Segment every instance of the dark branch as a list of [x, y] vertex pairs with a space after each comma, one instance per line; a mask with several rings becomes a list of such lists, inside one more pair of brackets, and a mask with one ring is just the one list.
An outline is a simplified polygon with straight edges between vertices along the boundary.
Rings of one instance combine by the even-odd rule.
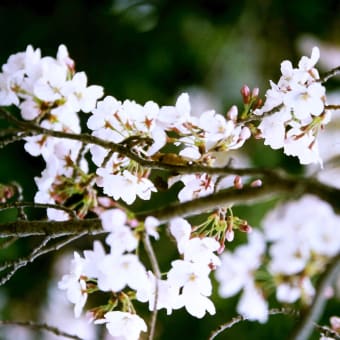
[[50, 252], [58, 250], [70, 243], [76, 240], [86, 234], [85, 232], [75, 235], [71, 235], [62, 240], [51, 245], [47, 246], [48, 242], [56, 236], [48, 236], [36, 247], [32, 251], [29, 255], [23, 258], [17, 259], [17, 260], [5, 263], [0, 266], [0, 271], [7, 269], [10, 269], [9, 272], [0, 279], [0, 286], [4, 284], [21, 268], [25, 266], [29, 263], [34, 262], [37, 258]]
[[[248, 319], [247, 318], [240, 315], [238, 315], [228, 322], [219, 326], [219, 328], [213, 331], [208, 339], [211, 340], [215, 339], [218, 335], [227, 329], [231, 328], [235, 325], [243, 321], [248, 321]], [[269, 315], [276, 315], [280, 314], [287, 315], [296, 316], [298, 315], [298, 311], [292, 309], [286, 308], [283, 308], [279, 309], [270, 309], [268, 312]]]
[[161, 274], [156, 255], [153, 248], [148, 235], [149, 234], [145, 233], [143, 239], [144, 246], [152, 267], [152, 269], [156, 279], [155, 282], [155, 295], [152, 314], [150, 322], [148, 340], [153, 340], [154, 338], [157, 319], [158, 312], [157, 308], [158, 298], [158, 281], [161, 277]]
[[335, 68], [334, 68], [328, 72], [323, 75], [319, 80], [321, 83], [325, 83], [326, 82], [331, 78], [339, 74], [340, 72], [340, 66], [339, 66]]
[[328, 327], [315, 324], [314, 326], [318, 331], [319, 329], [320, 333], [327, 337], [329, 337], [335, 340], [340, 340], [340, 334], [333, 330]]
[[[293, 197], [298, 197], [304, 194], [312, 194], [329, 203], [333, 208], [336, 213], [340, 213], [340, 189], [334, 188], [323, 184], [312, 178], [294, 178], [283, 173], [271, 170], [265, 170], [263, 174], [263, 186], [257, 188], [249, 187], [245, 187], [241, 190], [232, 188], [190, 201], [182, 203], [177, 203], [153, 210], [137, 214], [136, 217], [141, 220], [145, 219], [148, 216], [153, 216], [164, 222], [178, 216], [184, 217], [214, 210], [220, 207], [236, 204], [251, 204], [270, 199], [278, 196]], [[104, 232], [99, 219], [87, 219], [83, 220], [74, 220], [58, 222], [54, 221], [18, 221], [5, 223], [0, 226], [0, 237], [10, 237], [8, 236], [22, 237], [38, 235], [53, 235], [57, 236], [77, 234], [85, 232], [88, 234], [95, 234]], [[240, 172], [248, 174], [241, 169]]]
[[17, 201], [19, 202], [14, 202], [0, 203], [0, 211], [3, 210], [14, 208], [22, 208], [27, 207], [38, 208], [42, 209], [51, 208], [64, 211], [69, 214], [69, 217], [77, 219], [78, 218], [76, 214], [73, 210], [63, 206], [54, 204], [42, 203], [29, 202], [21, 201]]
[[50, 332], [58, 336], [62, 336], [70, 339], [79, 340], [83, 340], [83, 339], [75, 335], [70, 334], [63, 331], [55, 327], [48, 325], [44, 323], [38, 323], [31, 321], [24, 321], [4, 320], [0, 320], [0, 325], [9, 325], [13, 326], [13, 325], [17, 326], [28, 327], [37, 330], [42, 330]]
[[0, 237], [7, 237], [11, 236], [22, 237], [34, 236], [43, 235], [52, 235], [57, 237], [62, 236], [71, 235], [75, 235], [83, 233], [90, 234], [96, 234], [104, 232], [101, 225], [101, 221], [98, 219], [88, 219], [84, 220], [55, 221], [27, 221], [23, 220], [5, 223], [0, 225]]

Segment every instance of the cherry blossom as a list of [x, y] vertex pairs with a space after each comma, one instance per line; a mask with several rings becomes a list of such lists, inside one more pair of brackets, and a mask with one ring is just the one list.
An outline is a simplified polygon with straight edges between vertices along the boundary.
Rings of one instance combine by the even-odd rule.
[[117, 311], [113, 311], [105, 314], [103, 319], [95, 321], [98, 325], [98, 323], [105, 323], [110, 335], [116, 338], [127, 340], [139, 340], [141, 332], [147, 332], [147, 326], [143, 319], [137, 315], [126, 312]]
[[118, 292], [122, 290], [127, 286], [135, 290], [147, 284], [147, 273], [144, 266], [136, 255], [132, 254], [123, 254], [119, 255], [113, 254], [108, 254], [98, 265], [101, 274], [98, 278], [98, 286], [101, 291], [111, 291]]
[[169, 280], [165, 280], [157, 279], [152, 272], [148, 272], [148, 284], [144, 285], [143, 287], [139, 287], [136, 293], [136, 297], [138, 301], [145, 302], [149, 301], [149, 310], [153, 311], [155, 306], [156, 288], [157, 290], [157, 304], [156, 306], [157, 310], [165, 308], [169, 316], [176, 306], [176, 301], [178, 298], [178, 286], [170, 283]]
[[[165, 272], [160, 274], [155, 259], [147, 244], [141, 245], [144, 236], [153, 238], [149, 241], [156, 242], [160, 239], [163, 220], [143, 215], [143, 220], [139, 221], [130, 206], [139, 199], [148, 201], [156, 190], [152, 165], [157, 169], [172, 165], [183, 166], [184, 170], [169, 170], [166, 180], [169, 187], [178, 182], [181, 186], [176, 194], [180, 203], [213, 194], [228, 187], [241, 190], [248, 186], [254, 188], [262, 186], [262, 180], [232, 175], [220, 176], [202, 172], [194, 174], [190, 166], [232, 167], [230, 150], [237, 152], [237, 159], [241, 158], [239, 150], [250, 137], [262, 138], [265, 145], [299, 159], [300, 164], [324, 164], [319, 149], [318, 138], [324, 127], [332, 120], [332, 113], [327, 104], [326, 90], [315, 67], [320, 57], [319, 48], [313, 47], [310, 57], [302, 57], [295, 68], [288, 59], [281, 63], [281, 76], [277, 83], [271, 82], [262, 106], [258, 87], [252, 91], [245, 85], [241, 90], [244, 106], [243, 113], [234, 104], [225, 115], [211, 109], [200, 112], [193, 112], [189, 94], [185, 92], [179, 95], [174, 105], [161, 106], [152, 100], [140, 104], [130, 99], [120, 100], [110, 95], [103, 97], [104, 89], [97, 85], [89, 85], [86, 72], [76, 72], [75, 65], [64, 45], [59, 45], [56, 57], [41, 56], [41, 50], [28, 46], [25, 50], [9, 57], [0, 74], [0, 105], [16, 107], [27, 124], [36, 125], [43, 129], [74, 134], [68, 138], [58, 138], [43, 134], [24, 135], [25, 149], [31, 156], [41, 156], [46, 165], [40, 176], [34, 178], [37, 188], [34, 199], [36, 203], [62, 205], [75, 212], [78, 218], [85, 218], [89, 212], [99, 217], [105, 236], [105, 242], [93, 241], [93, 249], [84, 251], [82, 256], [75, 252], [69, 273], [63, 276], [58, 285], [74, 306], [74, 315], [79, 317], [91, 293], [97, 291], [110, 295], [107, 304], [90, 310], [95, 324], [105, 324], [111, 337], [123, 339], [138, 339], [148, 329], [143, 319], [137, 315], [133, 300], [147, 304], [150, 311], [165, 309], [168, 315], [181, 307], [197, 319], [216, 312], [211, 296], [214, 291], [210, 276], [214, 270], [220, 296], [226, 298], [240, 293], [237, 310], [244, 318], [265, 323], [268, 317], [268, 282], [275, 286], [277, 302], [294, 303], [299, 300], [308, 305], [315, 294], [314, 279], [340, 250], [339, 218], [328, 204], [313, 196], [304, 196], [295, 201], [281, 203], [264, 217], [262, 224], [263, 229], [250, 227], [247, 222], [233, 215], [232, 206], [218, 207], [198, 226], [179, 216], [170, 220], [166, 227], [179, 253], [171, 259]], [[231, 242], [237, 237], [236, 229], [248, 232], [248, 242], [226, 251], [220, 256], [226, 241]], [[63, 209], [47, 208], [47, 219], [62, 221], [73, 217]], [[91, 134], [83, 142], [73, 136], [82, 133], [83, 117]], [[150, 263], [144, 262], [140, 249], [149, 255]], [[93, 136], [102, 141], [97, 145]], [[103, 200], [97, 199], [98, 194], [103, 195]], [[202, 229], [211, 227], [208, 233]], [[261, 282], [263, 276], [267, 281]]]
[[249, 242], [248, 244], [237, 247], [234, 253], [226, 252], [221, 256], [221, 266], [217, 268], [215, 276], [219, 283], [219, 292], [222, 297], [229, 297], [235, 295], [242, 289], [243, 291], [237, 307], [238, 312], [245, 317], [251, 320], [257, 320], [264, 323], [267, 319], [268, 313], [268, 306], [259, 288], [256, 287], [254, 281], [254, 274], [261, 264], [261, 259], [265, 250], [265, 243], [263, 235], [258, 231], [254, 230], [249, 236]]
[[[315, 291], [310, 278], [319, 273], [327, 263], [328, 259], [339, 253], [340, 249], [340, 242], [339, 233], [336, 231], [339, 224], [339, 217], [332, 210], [330, 206], [326, 203], [313, 196], [304, 196], [300, 200], [287, 203], [268, 213], [263, 222], [266, 239], [271, 242], [269, 252], [271, 257], [268, 268], [271, 273], [277, 281], [277, 300], [290, 303], [301, 297], [308, 304]], [[318, 261], [318, 266], [313, 265], [314, 261]], [[286, 280], [281, 280], [283, 276]], [[313, 210], [313, 214], [309, 213]]]
[[215, 308], [212, 302], [206, 297], [211, 295], [212, 289], [211, 281], [208, 277], [210, 272], [210, 268], [199, 263], [195, 263], [181, 260], [172, 261], [172, 267], [167, 276], [168, 277], [168, 281], [172, 286], [177, 287], [178, 291], [181, 289], [181, 293], [177, 297], [173, 303], [175, 309], [181, 308], [184, 306], [190, 314], [198, 318], [202, 318], [207, 310], [211, 314], [215, 314]]
[[325, 114], [325, 87], [318, 81], [319, 77], [318, 72], [314, 67], [319, 58], [319, 51], [317, 47], [313, 48], [311, 57], [301, 57], [298, 68], [294, 68], [289, 60], [281, 63], [281, 71], [282, 75], [277, 85], [271, 82], [271, 89], [266, 92], [266, 100], [262, 108], [254, 111], [254, 115], [262, 115], [263, 117], [258, 127], [262, 136], [265, 140], [265, 144], [269, 145], [274, 149], [284, 148], [284, 153], [288, 155], [297, 156], [302, 164], [318, 163], [322, 165], [322, 161], [319, 155], [318, 144], [316, 137], [321, 127], [327, 124], [329, 120]]
[[74, 254], [74, 258], [71, 263], [71, 273], [63, 276], [62, 280], [59, 283], [59, 288], [65, 290], [66, 290], [68, 300], [75, 305], [74, 308], [74, 313], [76, 317], [79, 317], [86, 302], [88, 294], [86, 292], [86, 283], [82, 276], [84, 261], [76, 251]]

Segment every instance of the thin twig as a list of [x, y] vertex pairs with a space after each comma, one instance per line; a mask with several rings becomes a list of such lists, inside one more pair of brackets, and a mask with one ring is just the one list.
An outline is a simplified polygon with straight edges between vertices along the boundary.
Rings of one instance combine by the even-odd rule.
[[[221, 333], [227, 329], [231, 328], [235, 325], [243, 321], [249, 321], [249, 319], [241, 315], [239, 315], [233, 318], [228, 322], [219, 326], [219, 328], [213, 331], [208, 339], [212, 340]], [[268, 315], [279, 315], [277, 314], [285, 315], [289, 315], [294, 316], [298, 315], [298, 311], [288, 308], [282, 308], [278, 309], [274, 308], [276, 309], [271, 309], [268, 311]]]
[[5, 136], [0, 139], [0, 149], [5, 147], [8, 145], [22, 140], [26, 137], [30, 136], [32, 134], [29, 132], [21, 131], [19, 130], [16, 135], [9, 135]]
[[86, 235], [86, 232], [80, 233], [82, 234], [68, 236], [67, 238], [48, 247], [46, 245], [53, 237], [48, 236], [27, 256], [23, 258], [10, 262], [4, 263], [0, 268], [2, 271], [11, 267], [13, 268], [4, 276], [0, 280], [0, 287], [4, 284], [21, 268], [25, 266], [29, 263], [31, 263], [39, 257], [53, 251], [57, 251], [68, 244], [85, 235]]
[[3, 326], [9, 325], [13, 326], [14, 324], [15, 326], [28, 327], [37, 330], [42, 330], [50, 332], [58, 336], [62, 336], [70, 339], [79, 340], [83, 340], [83, 338], [78, 337], [80, 336], [70, 334], [63, 331], [62, 331], [56, 327], [42, 323], [37, 323], [33, 321], [25, 321], [5, 320], [0, 320], [0, 325], [5, 325]]
[[108, 141], [102, 139], [86, 133], [80, 134], [69, 133], [67, 132], [50, 130], [39, 126], [32, 123], [19, 120], [4, 109], [0, 107], [0, 115], [4, 115], [7, 119], [33, 135], [45, 135], [58, 138], [63, 138], [80, 141], [86, 144], [91, 144], [100, 146], [113, 152], [116, 152], [129, 158], [144, 167], [159, 170], [166, 170], [175, 173], [188, 174], [203, 173], [221, 175], [228, 175], [232, 174], [241, 176], [248, 175], [260, 176], [264, 174], [270, 174], [274, 170], [259, 168], [253, 168], [235, 169], [229, 166], [223, 167], [211, 167], [197, 163], [179, 164], [172, 164], [143, 158], [135, 153], [126, 145], [119, 143], [119, 144]]
[[314, 326], [318, 331], [319, 329], [320, 333], [327, 337], [329, 337], [335, 340], [340, 340], [340, 334], [338, 333], [326, 326], [322, 326], [317, 324], [314, 324]]
[[331, 70], [323, 75], [318, 81], [322, 83], [325, 83], [326, 82], [331, 78], [339, 74], [340, 72], [340, 66], [336, 67]]
[[329, 105], [325, 105], [325, 109], [332, 110], [336, 110], [340, 109], [340, 105], [333, 104], [333, 105], [331, 104]]
[[313, 300], [312, 305], [308, 309], [295, 329], [292, 335], [292, 340], [304, 340], [308, 339], [313, 330], [314, 323], [318, 321], [323, 312], [327, 300], [325, 292], [328, 287], [331, 286], [337, 276], [340, 272], [340, 253], [332, 261], [324, 273], [320, 281]]
[[150, 329], [148, 337], [149, 340], [153, 340], [154, 337], [157, 320], [157, 316], [158, 312], [157, 308], [159, 287], [158, 280], [160, 279], [161, 275], [157, 259], [148, 235], [147, 233], [144, 233], [143, 241], [145, 249], [150, 261], [153, 272], [155, 276], [155, 295], [152, 315], [150, 323]]
[[52, 204], [46, 203], [39, 203], [23, 201], [15, 201], [17, 202], [12, 202], [0, 203], [0, 211], [3, 210], [14, 208], [21, 208], [26, 207], [39, 208], [44, 209], [51, 208], [64, 211], [68, 214], [70, 218], [74, 218], [77, 219], [78, 217], [74, 211], [73, 210], [61, 205]]
[[3, 241], [2, 243], [1, 241], [0, 248], [1, 250], [4, 249], [8, 248], [10, 246], [20, 238], [16, 237], [9, 237], [8, 239]]

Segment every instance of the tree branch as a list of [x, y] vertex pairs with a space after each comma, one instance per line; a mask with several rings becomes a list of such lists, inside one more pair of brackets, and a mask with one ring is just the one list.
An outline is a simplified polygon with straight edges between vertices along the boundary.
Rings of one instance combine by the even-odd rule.
[[83, 236], [87, 233], [85, 232], [76, 235], [72, 235], [54, 244], [47, 247], [47, 243], [56, 236], [48, 236], [35, 248], [32, 251], [29, 255], [23, 258], [17, 259], [17, 260], [5, 263], [0, 266], [0, 271], [2, 271], [11, 268], [11, 270], [4, 276], [0, 280], [0, 287], [4, 284], [21, 268], [25, 266], [29, 263], [33, 262], [39, 257], [50, 252], [58, 250], [70, 243]]
[[326, 326], [322, 326], [317, 324], [314, 324], [314, 327], [321, 332], [324, 336], [329, 337], [332, 339], [336, 340], [340, 340], [340, 334]]
[[158, 280], [160, 279], [161, 275], [161, 274], [157, 259], [150, 241], [149, 235], [145, 232], [144, 234], [143, 241], [145, 248], [146, 252], [151, 263], [151, 266], [156, 279], [155, 282], [155, 298], [153, 306], [153, 310], [151, 319], [150, 324], [150, 329], [148, 338], [149, 340], [153, 340], [155, 332], [158, 310], [157, 311], [158, 293]]
[[18, 201], [16, 202], [12, 202], [0, 203], [0, 211], [3, 210], [14, 208], [22, 208], [27, 207], [38, 208], [42, 209], [51, 208], [64, 211], [69, 214], [69, 217], [72, 218], [77, 219], [78, 217], [75, 212], [71, 209], [64, 206], [53, 204], [43, 203], [39, 203], [22, 201]]
[[[240, 315], [238, 315], [228, 322], [219, 326], [219, 328], [213, 331], [208, 339], [211, 340], [215, 339], [218, 335], [227, 329], [229, 329], [240, 322], [250, 320]], [[292, 309], [286, 308], [281, 308], [279, 309], [270, 309], [268, 312], [269, 315], [276, 315], [281, 314], [286, 315], [290, 315], [294, 316], [298, 315], [298, 311]]]
[[335, 68], [334, 68], [328, 72], [323, 75], [318, 81], [322, 83], [325, 83], [326, 82], [331, 78], [335, 76], [340, 73], [340, 66], [339, 66]]
[[57, 237], [59, 236], [74, 235], [82, 233], [91, 234], [96, 234], [105, 232], [102, 227], [100, 219], [93, 218], [95, 219], [76, 220], [62, 221], [27, 221], [23, 220], [11, 222], [0, 224], [0, 237], [8, 237], [10, 236], [23, 237], [45, 235], [52, 235]]
[[113, 152], [116, 152], [129, 158], [144, 167], [159, 170], [166, 170], [175, 173], [187, 174], [206, 173], [212, 175], [252, 175], [257, 176], [266, 175], [270, 176], [277, 175], [278, 171], [262, 168], [253, 168], [235, 169], [229, 166], [223, 167], [212, 167], [193, 162], [187, 164], [171, 164], [164, 162], [156, 161], [143, 158], [131, 151], [130, 146], [126, 146], [123, 142], [119, 144], [104, 140], [86, 133], [81, 134], [77, 134], [60, 131], [56, 131], [44, 128], [30, 122], [20, 120], [16, 118], [10, 113], [3, 108], [0, 108], [0, 115], [3, 115], [5, 118], [23, 129], [25, 133], [29, 132], [33, 135], [39, 135], [41, 134], [58, 138], [63, 138], [80, 141], [86, 144], [91, 144], [100, 146]]
[[[153, 216], [157, 218], [162, 222], [166, 222], [175, 217], [180, 216], [184, 217], [213, 210], [219, 207], [236, 204], [251, 204], [270, 199], [276, 196], [298, 197], [304, 194], [312, 194], [329, 203], [333, 208], [336, 213], [340, 214], [340, 189], [334, 188], [321, 183], [312, 178], [295, 178], [281, 172], [270, 170], [264, 170], [263, 177], [264, 184], [260, 187], [255, 188], [248, 186], [240, 190], [233, 188], [225, 190], [203, 197], [190, 201], [182, 203], [176, 203], [165, 207], [136, 214], [137, 219], [143, 220], [148, 216]], [[0, 237], [7, 237], [12, 236], [19, 237], [23, 237], [39, 235], [52, 235], [57, 236], [78, 234], [84, 232], [88, 234], [96, 234], [105, 232], [104, 231], [98, 218], [90, 219], [62, 221], [17, 221], [0, 224]], [[244, 169], [239, 169], [239, 173], [248, 174]], [[249, 169], [250, 175], [254, 169]]]
[[75, 335], [70, 334], [63, 331], [55, 327], [48, 325], [44, 323], [38, 323], [31, 321], [24, 321], [4, 320], [0, 320], [0, 325], [9, 325], [13, 326], [13, 325], [17, 326], [28, 327], [37, 330], [44, 330], [52, 333], [58, 336], [62, 336], [70, 339], [79, 340], [83, 340], [83, 339]]

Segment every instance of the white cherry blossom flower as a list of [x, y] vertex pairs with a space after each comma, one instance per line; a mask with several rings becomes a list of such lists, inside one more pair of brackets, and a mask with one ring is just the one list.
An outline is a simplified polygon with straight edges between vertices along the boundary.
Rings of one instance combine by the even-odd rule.
[[135, 290], [143, 286], [148, 284], [147, 272], [137, 256], [133, 254], [124, 254], [120, 255], [116, 254], [108, 254], [98, 265], [101, 274], [98, 278], [98, 287], [103, 291], [110, 291], [119, 292], [127, 286]]
[[138, 301], [143, 302], [149, 302], [149, 310], [153, 311], [155, 306], [156, 288], [157, 284], [157, 310], [165, 308], [168, 316], [171, 314], [174, 307], [178, 298], [178, 287], [173, 285], [167, 280], [156, 279], [153, 273], [149, 271], [148, 274], [148, 284], [141, 286], [137, 288], [136, 297]]
[[212, 289], [212, 285], [208, 276], [210, 272], [210, 266], [181, 260], [172, 261], [172, 267], [168, 273], [168, 281], [172, 287], [177, 287], [178, 291], [179, 291], [181, 287], [181, 292], [173, 303], [173, 308], [176, 309], [184, 307], [192, 315], [198, 318], [202, 318], [205, 314], [207, 310], [210, 314], [215, 314], [215, 308], [212, 302], [207, 297], [211, 295]]
[[159, 220], [156, 218], [152, 216], [148, 216], [145, 220], [144, 223], [145, 229], [148, 235], [153, 237], [154, 239], [158, 240], [159, 238], [159, 234], [157, 230], [157, 227], [161, 224]]
[[118, 228], [119, 228], [124, 225], [126, 227], [127, 217], [126, 213], [123, 210], [119, 209], [109, 209], [104, 211], [100, 214], [100, 218], [102, 223], [103, 229], [107, 231], [113, 232]]
[[97, 100], [103, 96], [103, 87], [96, 85], [87, 86], [87, 75], [83, 72], [77, 72], [70, 81], [67, 81], [61, 89], [61, 92], [67, 99], [70, 104], [75, 112], [82, 111], [88, 113], [94, 109], [96, 105]]
[[188, 174], [180, 177], [180, 179], [184, 184], [184, 188], [182, 188], [178, 194], [178, 198], [180, 202], [184, 202], [192, 200], [201, 197], [206, 196], [213, 193], [214, 189], [214, 180], [212, 176], [207, 174]]
[[301, 295], [301, 291], [299, 287], [291, 285], [292, 284], [283, 282], [276, 287], [276, 297], [278, 301], [283, 302], [289, 303], [293, 303], [297, 301]]
[[264, 298], [260, 290], [256, 288], [252, 282], [249, 282], [245, 287], [239, 301], [237, 306], [237, 310], [241, 315], [247, 319], [257, 321], [261, 323], [265, 323], [268, 318], [268, 302]]
[[181, 255], [185, 251], [185, 247], [190, 237], [192, 228], [188, 221], [182, 218], [178, 217], [177, 218], [171, 219], [169, 226], [170, 231], [172, 235], [176, 240], [178, 249]]
[[175, 106], [164, 106], [160, 108], [159, 114], [157, 120], [157, 124], [166, 129], [169, 129], [175, 127], [181, 131], [185, 131], [181, 123], [188, 121], [190, 117], [191, 105], [190, 106], [189, 95], [186, 93], [182, 93], [178, 98]]
[[306, 265], [310, 258], [310, 253], [309, 249], [307, 245], [293, 240], [295, 239], [291, 239], [284, 242], [279, 242], [272, 245], [270, 249], [271, 261], [269, 265], [269, 269], [273, 274], [277, 274], [281, 273], [286, 275], [290, 275], [298, 273], [304, 269]]
[[146, 178], [138, 178], [130, 172], [128, 170], [124, 170], [122, 174], [112, 174], [111, 171], [105, 168], [98, 168], [96, 172], [100, 176], [100, 180], [97, 184], [103, 187], [104, 193], [112, 197], [116, 200], [122, 199], [128, 204], [132, 204], [135, 200], [137, 196], [144, 200], [148, 200], [151, 196], [151, 192], [156, 191], [156, 188], [150, 180]]
[[215, 239], [211, 237], [203, 237], [205, 238], [194, 237], [187, 241], [184, 248], [184, 260], [186, 261], [199, 263], [203, 265], [209, 265], [218, 266], [221, 262], [218, 256], [213, 253], [220, 248], [220, 243]]
[[259, 232], [255, 230], [249, 235], [249, 240], [248, 244], [242, 245], [235, 249], [234, 254], [227, 251], [221, 255], [221, 265], [217, 269], [215, 275], [220, 284], [219, 289], [220, 296], [229, 297], [234, 295], [254, 280], [253, 275], [255, 271], [261, 264], [261, 258], [265, 250], [265, 245], [263, 235]]
[[80, 257], [80, 255], [76, 252], [74, 252], [74, 258], [71, 263], [71, 270], [70, 274], [64, 275], [58, 285], [60, 289], [65, 290], [67, 295], [68, 300], [75, 305], [74, 308], [75, 317], [79, 317], [86, 302], [88, 294], [86, 292], [86, 282], [82, 277], [83, 273], [84, 259]]
[[109, 333], [116, 339], [127, 340], [136, 340], [140, 339], [140, 332], [147, 332], [147, 326], [143, 319], [136, 314], [132, 314], [127, 312], [115, 311], [111, 311], [113, 312], [108, 312], [104, 315], [104, 319], [98, 320], [94, 322], [97, 324], [105, 323]]
[[84, 255], [85, 259], [83, 263], [83, 273], [86, 277], [91, 278], [97, 278], [100, 274], [100, 270], [98, 264], [102, 262], [107, 255], [103, 246], [101, 242], [99, 241], [94, 241], [93, 246], [93, 250], [86, 250], [84, 251]]
[[215, 307], [213, 303], [206, 295], [200, 294], [195, 291], [191, 290], [189, 286], [185, 286], [183, 289], [182, 294], [178, 296], [176, 301], [177, 305], [173, 308], [180, 307], [184, 306], [188, 313], [197, 318], [203, 318], [207, 311], [210, 315], [214, 315], [216, 312]]

